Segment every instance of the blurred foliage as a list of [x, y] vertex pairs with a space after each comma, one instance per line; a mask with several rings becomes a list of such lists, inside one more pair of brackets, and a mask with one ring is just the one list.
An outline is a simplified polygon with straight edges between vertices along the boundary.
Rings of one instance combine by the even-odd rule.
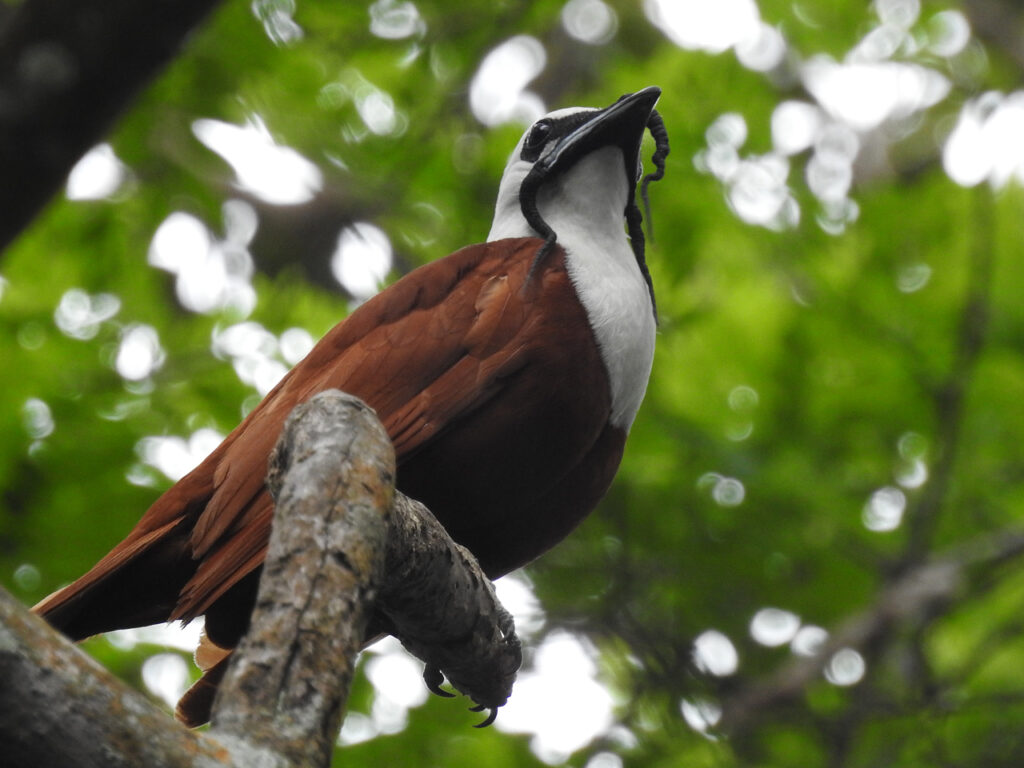
[[[742, 115], [748, 131], [744, 154], [770, 151], [772, 112], [787, 98], [815, 103], [797, 78], [747, 70], [730, 51], [716, 55], [675, 46], [632, 2], [614, 1], [618, 32], [604, 45], [586, 45], [565, 34], [559, 2], [416, 2], [423, 28], [410, 38], [386, 39], [370, 34], [366, 4], [304, 2], [293, 13], [302, 36], [282, 44], [258, 18], [291, 4], [228, 2], [122, 119], [109, 140], [131, 177], [111, 200], [56, 200], [0, 260], [0, 580], [29, 604], [83, 572], [123, 536], [168, 480], [140, 463], [135, 447], [144, 436], [231, 430], [254, 394], [210, 348], [211, 333], [243, 319], [235, 310], [196, 315], [177, 304], [171, 275], [146, 264], [156, 227], [174, 211], [189, 212], [223, 237], [225, 200], [246, 198], [261, 217], [252, 252], [258, 301], [249, 318], [276, 334], [298, 325], [318, 337], [346, 313], [347, 299], [326, 268], [339, 230], [353, 221], [370, 220], [389, 233], [400, 272], [486, 236], [498, 177], [522, 126], [482, 127], [468, 107], [468, 87], [484, 54], [514, 34], [532, 34], [547, 48], [548, 64], [530, 87], [549, 105], [602, 105], [650, 83], [664, 88], [660, 109], [673, 142], [665, 181], [651, 188], [656, 238], [647, 250], [662, 315], [654, 374], [615, 485], [601, 507], [569, 540], [527, 570], [548, 618], [544, 627], [588, 636], [600, 653], [600, 680], [615, 693], [617, 728], [568, 758], [574, 766], [1000, 766], [1019, 765], [1024, 707], [1024, 571], [1017, 546], [1024, 514], [1024, 286], [1021, 188], [959, 187], [942, 171], [942, 146], [963, 104], [983, 91], [1020, 82], [1014, 56], [997, 42], [973, 37], [957, 65], [920, 49], [899, 55], [945, 72], [953, 88], [947, 97], [895, 131], [864, 131], [862, 147], [880, 149], [884, 161], [854, 168], [856, 217], [830, 234], [820, 223], [823, 207], [806, 183], [807, 152], [792, 157], [787, 186], [802, 213], [793, 227], [761, 227], [740, 220], [715, 175], [699, 171], [709, 129], [724, 112]], [[867, 668], [856, 685], [836, 685], [820, 673], [748, 714], [729, 734], [701, 735], [680, 714], [683, 701], [726, 708], [753, 690], [781, 691], [805, 656], [754, 641], [750, 621], [764, 607], [777, 607], [841, 639], [853, 620], [879, 617], [878, 629], [853, 643]], [[460, 706], [434, 699], [410, 712], [406, 728], [344, 749], [338, 765], [537, 765], [526, 736], [472, 731]], [[196, 140], [190, 124], [203, 117], [241, 124], [257, 113], [277, 140], [317, 163], [325, 188], [310, 204], [275, 208], [235, 189], [230, 167]], [[761, 17], [785, 35], [791, 62], [824, 53], [840, 59], [879, 23], [876, 10], [854, 1], [801, 3], [761, 0]], [[86, 340], [67, 337], [54, 324], [55, 307], [70, 289], [116, 296], [121, 308]], [[121, 331], [134, 322], [155, 327], [167, 358], [146, 382], [124, 382], [114, 367]], [[346, 89], [365, 81], [391, 95], [405, 127], [390, 136], [369, 133]], [[955, 586], [931, 601], [905, 595], [890, 616], [883, 597], [937, 558], [952, 566]], [[740, 659], [735, 673], [716, 677], [695, 664], [693, 640], [712, 627], [729, 638]], [[864, 526], [865, 509], [883, 488], [905, 501], [900, 524], [884, 532]], [[136, 685], [150, 646], [121, 652], [98, 639], [87, 647]], [[944, 5], [926, 3], [910, 32], [921, 40]], [[374, 687], [360, 677], [349, 710], [369, 712]], [[32, 398], [48, 405], [53, 433], [33, 420]]]

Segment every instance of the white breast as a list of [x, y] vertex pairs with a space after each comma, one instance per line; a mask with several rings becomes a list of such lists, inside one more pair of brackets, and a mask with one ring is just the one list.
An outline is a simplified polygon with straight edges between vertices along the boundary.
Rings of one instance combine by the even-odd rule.
[[[611, 423], [628, 431], [643, 399], [652, 366], [656, 327], [648, 289], [625, 234], [623, 213], [627, 197], [621, 150], [607, 146], [591, 153], [577, 162], [567, 173], [545, 184], [537, 199], [540, 214], [556, 233], [558, 243], [566, 252], [568, 272], [588, 317], [609, 376], [612, 404]], [[536, 236], [522, 215], [518, 200], [518, 187], [530, 166], [520, 169], [511, 164], [503, 178], [489, 241], [509, 237]]]

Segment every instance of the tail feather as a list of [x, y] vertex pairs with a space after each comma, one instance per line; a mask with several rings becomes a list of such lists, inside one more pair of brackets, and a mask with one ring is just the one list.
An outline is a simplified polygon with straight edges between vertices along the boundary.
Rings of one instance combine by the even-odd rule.
[[167, 621], [175, 602], [180, 585], [194, 568], [184, 550], [185, 537], [173, 535], [182, 520], [173, 520], [140, 536], [125, 540], [76, 581], [44, 598], [32, 610], [72, 639], [77, 641], [101, 632]]
[[157, 499], [128, 535], [86, 573], [74, 582], [43, 599], [32, 610], [75, 641], [107, 631], [164, 622], [170, 619], [182, 587], [195, 573], [197, 563], [192, 557], [189, 539], [191, 528], [213, 492], [212, 476], [217, 462], [216, 452]]
[[204, 672], [202, 676], [189, 688], [178, 702], [175, 712], [176, 718], [188, 727], [193, 728], [202, 725], [210, 720], [213, 703], [220, 683], [224, 676], [231, 658], [230, 651], [226, 651], [222, 659]]

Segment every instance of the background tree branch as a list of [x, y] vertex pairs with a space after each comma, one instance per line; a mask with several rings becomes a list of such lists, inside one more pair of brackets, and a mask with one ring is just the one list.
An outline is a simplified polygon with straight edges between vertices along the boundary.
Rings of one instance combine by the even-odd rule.
[[0, 193], [0, 246], [1, 252], [49, 201], [80, 156], [103, 137], [119, 114], [127, 108], [145, 85], [177, 55], [185, 38], [217, 6], [217, 0], [156, 0], [142, 4], [124, 0], [25, 0], [0, 22], [0, 167], [3, 171]]
[[764, 679], [738, 692], [724, 702], [720, 724], [723, 731], [737, 735], [751, 724], [771, 719], [771, 713], [802, 695], [835, 653], [844, 648], [860, 649], [871, 646], [881, 639], [891, 640], [893, 626], [924, 616], [934, 617], [957, 601], [969, 599], [973, 592], [963, 587], [971, 570], [989, 571], [1024, 555], [1024, 532], [1017, 526], [969, 542], [910, 570], [880, 591], [871, 606], [845, 620], [829, 634], [829, 638], [812, 657], [794, 658]]

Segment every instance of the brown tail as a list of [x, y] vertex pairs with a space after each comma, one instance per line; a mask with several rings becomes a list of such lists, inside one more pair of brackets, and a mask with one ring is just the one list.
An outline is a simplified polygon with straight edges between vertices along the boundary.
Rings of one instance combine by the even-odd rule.
[[202, 677], [188, 689], [178, 703], [175, 712], [176, 718], [188, 727], [197, 727], [209, 721], [211, 714], [213, 702], [220, 683], [228, 666], [232, 650], [215, 645], [204, 632], [195, 653], [195, 662], [203, 671]]
[[201, 467], [183, 479], [154, 503], [131, 532], [91, 569], [74, 582], [43, 599], [32, 609], [56, 628], [75, 640], [108, 631], [168, 621], [179, 597], [179, 591], [195, 571], [198, 563], [191, 557], [189, 538], [195, 518], [204, 507], [212, 492], [211, 472]]
[[178, 591], [195, 567], [185, 552], [187, 531], [177, 536], [175, 528], [181, 528], [182, 519], [172, 521], [136, 537], [130, 537], [120, 544], [78, 580], [43, 599], [32, 609], [73, 640], [79, 640], [102, 632], [151, 624], [167, 620], [177, 600]]

